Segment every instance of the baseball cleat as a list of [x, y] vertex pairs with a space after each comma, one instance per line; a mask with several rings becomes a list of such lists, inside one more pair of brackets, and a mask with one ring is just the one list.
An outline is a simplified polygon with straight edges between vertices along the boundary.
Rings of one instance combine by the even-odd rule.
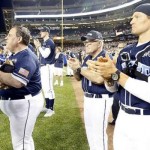
[[44, 116], [45, 117], [50, 117], [56, 113], [52, 110], [50, 109], [49, 108]]

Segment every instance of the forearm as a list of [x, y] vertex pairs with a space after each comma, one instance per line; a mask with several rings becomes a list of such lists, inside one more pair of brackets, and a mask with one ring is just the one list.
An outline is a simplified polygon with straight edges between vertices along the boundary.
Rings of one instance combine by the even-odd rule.
[[81, 72], [74, 71], [74, 76], [78, 82], [79, 81], [80, 81], [82, 77], [83, 76], [79, 73]]
[[0, 82], [4, 84], [12, 87], [19, 88], [23, 86], [23, 84], [19, 81], [13, 78], [11, 74], [12, 73], [5, 73], [0, 71]]
[[[144, 82], [146, 81], [139, 80], [132, 78], [121, 72], [120, 74], [120, 78], [118, 82], [119, 86], [120, 85], [130, 93], [135, 96], [145, 101], [150, 103], [150, 91], [149, 93], [150, 85], [150, 76], [149, 78], [149, 82]], [[105, 85], [107, 89], [108, 90], [112, 92], [113, 90], [114, 92], [116, 88], [117, 89], [115, 84], [111, 86], [108, 85], [108, 81], [106, 84], [105, 82]]]
[[[114, 81], [111, 79], [105, 79], [105, 86], [108, 91], [113, 92], [117, 91], [118, 87], [118, 84], [119, 84], [124, 88], [125, 85], [129, 77], [125, 74], [121, 72], [120, 75], [120, 77], [118, 83], [117, 82], [118, 81]], [[116, 72], [117, 68], [116, 71], [115, 69], [113, 73]]]
[[50, 55], [50, 51], [51, 52], [49, 48], [44, 48], [40, 47], [38, 48], [37, 48], [41, 54], [42, 56], [42, 57], [46, 58]]
[[129, 77], [130, 76], [128, 76], [125, 74], [121, 72], [120, 74], [120, 78], [118, 82], [122, 87], [125, 87], [125, 85]]
[[147, 82], [131, 78], [128, 78], [128, 79], [125, 84], [124, 87], [126, 90], [135, 96], [149, 103], [150, 103], [150, 76], [149, 78], [149, 82]]

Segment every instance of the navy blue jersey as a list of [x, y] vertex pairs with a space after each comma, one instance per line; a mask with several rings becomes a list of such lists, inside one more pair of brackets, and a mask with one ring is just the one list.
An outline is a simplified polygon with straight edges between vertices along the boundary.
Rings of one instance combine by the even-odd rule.
[[31, 45], [33, 44], [29, 44], [28, 46], [30, 50], [31, 49], [32, 52], [36, 54], [35, 48]]
[[52, 39], [49, 38], [49, 39], [44, 42], [43, 41], [42, 48], [42, 49], [49, 48], [50, 48], [50, 54], [47, 58], [43, 58], [41, 54], [40, 57], [41, 64], [54, 64], [55, 62], [55, 44], [52, 40]]
[[20, 97], [22, 96], [31, 94], [33, 96], [40, 92], [41, 88], [41, 80], [39, 67], [40, 65], [37, 57], [29, 48], [24, 50], [23, 50], [12, 56], [10, 56], [10, 59], [16, 60], [14, 64], [14, 69], [12, 74], [14, 77], [15, 78], [22, 82], [22, 83], [26, 85], [22, 87], [18, 89], [19, 88], [10, 87], [9, 89], [3, 90], [1, 88], [0, 92], [0, 96], [8, 97]]
[[[131, 66], [133, 66], [138, 55], [139, 54], [147, 47], [150, 46], [150, 42], [149, 42], [147, 43], [146, 43], [137, 47], [136, 48], [137, 43], [130, 45], [123, 49], [118, 57], [117, 64], [116, 64], [118, 69], [123, 72], [127, 67], [128, 66], [126, 61], [124, 61], [124, 59], [120, 56], [124, 53], [127, 53], [129, 56], [129, 62]], [[140, 108], [146, 109], [150, 109], [150, 103], [146, 102], [141, 99], [138, 98], [130, 93], [126, 90], [120, 86], [119, 87], [118, 92], [119, 98], [121, 102], [122, 103], [126, 105], [127, 105]], [[145, 54], [141, 57], [139, 61], [138, 66], [136, 69], [139, 73], [140, 71], [142, 75], [143, 74], [147, 76], [150, 76], [150, 49], [149, 47], [149, 51], [145, 52]], [[136, 76], [135, 77], [131, 77], [139, 80], [143, 80]], [[129, 76], [131, 76], [130, 74]]]
[[55, 59], [55, 63], [54, 66], [58, 68], [63, 68], [64, 62], [64, 56], [61, 52], [58, 57], [58, 58]]
[[[86, 78], [82, 76], [82, 88], [84, 92], [92, 93], [97, 94], [113, 94], [107, 90], [106, 89], [104, 84], [101, 84], [101, 85], [93, 83]], [[87, 60], [92, 60], [92, 56], [90, 55], [88, 55], [84, 60], [83, 65], [82, 63], [82, 67], [87, 67], [87, 63], [86, 65]], [[97, 58], [101, 56], [105, 57], [106, 51], [103, 50], [97, 55], [98, 56], [93, 59], [96, 61], [97, 61]]]

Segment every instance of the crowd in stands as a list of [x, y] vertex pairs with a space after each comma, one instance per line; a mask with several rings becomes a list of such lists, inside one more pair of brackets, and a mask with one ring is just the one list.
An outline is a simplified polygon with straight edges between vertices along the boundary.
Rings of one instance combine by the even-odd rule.
[[[125, 41], [121, 41], [109, 42], [105, 42], [104, 47], [104, 49], [108, 51], [110, 53], [115, 53], [116, 49], [117, 51], [118, 45], [120, 45], [119, 49], [120, 48], [122, 48], [126, 45], [128, 45], [137, 41], [136, 38], [135, 40]], [[81, 43], [79, 44], [75, 44], [77, 45], [70, 44], [64, 45], [64, 51], [66, 51], [70, 50], [74, 53], [77, 53], [81, 51], [85, 51], [85, 48], [83, 44]], [[122, 44], [121, 46], [120, 43]]]
[[[108, 29], [100, 31], [100, 29], [98, 28], [88, 28], [84, 27], [86, 28], [71, 29], [64, 29], [64, 37], [67, 41], [69, 39], [73, 40], [77, 40], [86, 33], [87, 33], [92, 30], [97, 30], [101, 32], [104, 38], [108, 37], [112, 37], [116, 36], [117, 33], [123, 34], [127, 35], [125, 34], [130, 34], [130, 32], [131, 34], [130, 29], [121, 29], [117, 30], [116, 28], [108, 30]], [[51, 30], [51, 35], [54, 37], [61, 36], [61, 32], [60, 29], [58, 30]]]

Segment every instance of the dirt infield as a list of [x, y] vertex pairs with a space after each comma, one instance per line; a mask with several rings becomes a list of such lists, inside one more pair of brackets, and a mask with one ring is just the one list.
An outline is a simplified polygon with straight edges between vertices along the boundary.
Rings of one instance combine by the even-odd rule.
[[[81, 86], [81, 82], [75, 80], [77, 79], [73, 78], [70, 80], [72, 80], [72, 84], [75, 92], [77, 102], [80, 110], [82, 119], [83, 119], [83, 92]], [[107, 131], [108, 135], [108, 146], [109, 144], [108, 150], [113, 150], [112, 142], [112, 138], [114, 127], [115, 126], [108, 125]], [[110, 113], [109, 120], [113, 119], [112, 118], [111, 115]]]

